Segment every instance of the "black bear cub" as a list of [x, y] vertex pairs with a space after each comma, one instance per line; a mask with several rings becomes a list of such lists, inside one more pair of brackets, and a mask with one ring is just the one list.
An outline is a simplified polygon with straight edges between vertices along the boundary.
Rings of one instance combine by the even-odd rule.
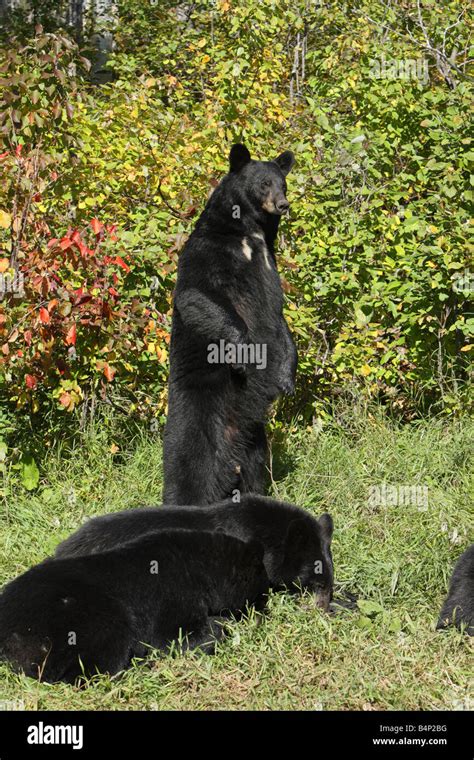
[[451, 580], [449, 592], [441, 611], [437, 626], [438, 630], [454, 624], [457, 628], [463, 628], [469, 636], [474, 636], [474, 543], [462, 555], [456, 563]]
[[233, 495], [234, 491], [263, 493], [267, 448], [265, 424], [269, 406], [280, 394], [293, 392], [297, 360], [296, 349], [283, 314], [283, 292], [276, 264], [275, 243], [280, 217], [288, 208], [285, 178], [294, 163], [293, 153], [286, 151], [272, 161], [253, 161], [245, 145], [234, 145], [230, 153], [230, 170], [211, 196], [180, 256], [172, 319], [168, 416], [164, 438], [164, 500], [166, 504], [189, 505], [211, 504]]
[[88, 676], [98, 672], [116, 673], [128, 667], [133, 657], [145, 657], [149, 646], [166, 650], [171, 643], [187, 636], [184, 645], [190, 648], [201, 647], [209, 652], [222, 633], [219, 616], [239, 613], [249, 604], [263, 607], [269, 583], [262, 561], [264, 549], [256, 542], [246, 543], [224, 534], [179, 530], [151, 534], [104, 553], [63, 559], [48, 559], [8, 584], [0, 594], [0, 657], [31, 676], [49, 682], [63, 681], [72, 683], [83, 673]]
[[265, 497], [247, 494], [243, 496], [238, 504], [229, 499], [219, 504], [198, 507], [192, 506], [181, 506], [134, 509], [97, 517], [84, 524], [79, 530], [58, 546], [56, 557], [80, 556], [115, 548], [127, 541], [152, 532], [181, 528], [192, 530], [219, 531], [235, 537], [243, 541], [258, 541], [263, 545], [265, 567], [273, 589], [288, 588], [292, 590], [300, 587], [314, 592], [318, 606], [327, 610], [332, 597], [333, 583], [333, 567], [331, 549], [333, 526], [331, 515], [325, 514], [317, 519], [305, 510], [294, 505]]

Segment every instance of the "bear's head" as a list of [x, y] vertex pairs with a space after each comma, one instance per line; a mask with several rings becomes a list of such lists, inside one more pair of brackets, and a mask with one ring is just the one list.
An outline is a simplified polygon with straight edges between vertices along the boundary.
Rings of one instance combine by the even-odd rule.
[[283, 581], [288, 588], [299, 588], [313, 592], [316, 605], [327, 612], [332, 598], [334, 577], [331, 545], [333, 530], [333, 521], [331, 516], [325, 513], [317, 520], [310, 516], [293, 519], [288, 528], [284, 548], [284, 557], [280, 572]]
[[230, 164], [230, 175], [238, 175], [239, 186], [248, 201], [259, 211], [263, 211], [273, 215], [280, 216], [288, 211], [289, 205], [286, 195], [287, 188], [285, 178], [294, 164], [294, 155], [290, 151], [286, 151], [272, 161], [260, 161], [252, 160], [248, 150], [243, 144], [234, 144], [231, 149], [229, 158]]

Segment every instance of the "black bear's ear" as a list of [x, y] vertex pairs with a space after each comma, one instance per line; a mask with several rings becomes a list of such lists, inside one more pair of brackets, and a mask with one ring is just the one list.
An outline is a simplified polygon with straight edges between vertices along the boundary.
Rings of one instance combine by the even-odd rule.
[[244, 145], [239, 143], [232, 146], [229, 157], [230, 167], [230, 171], [234, 172], [238, 172], [245, 165], [251, 161], [251, 157], [249, 151]]
[[333, 519], [329, 513], [324, 513], [319, 519], [318, 521], [322, 538], [330, 544], [332, 539], [333, 533]]
[[288, 174], [292, 168], [295, 162], [295, 158], [294, 154], [290, 151], [285, 151], [273, 161], [276, 163], [282, 172], [285, 177]]

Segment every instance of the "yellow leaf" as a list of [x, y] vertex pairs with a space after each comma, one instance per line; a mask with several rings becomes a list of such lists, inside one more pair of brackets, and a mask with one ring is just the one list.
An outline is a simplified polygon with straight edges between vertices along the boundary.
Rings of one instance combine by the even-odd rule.
[[469, 344], [464, 346], [460, 349], [462, 352], [466, 352], [472, 349], [474, 345], [474, 344]]
[[364, 364], [361, 368], [360, 373], [365, 377], [369, 375], [372, 371], [371, 367], [368, 364]]
[[12, 218], [10, 214], [2, 210], [0, 210], [0, 227], [6, 229], [10, 227]]
[[0, 260], [0, 273], [2, 274], [9, 269], [9, 261], [7, 258], [3, 258], [1, 259]]
[[156, 349], [156, 353], [158, 358], [160, 362], [164, 362], [163, 363], [167, 361], [168, 355], [166, 349], [158, 347]]

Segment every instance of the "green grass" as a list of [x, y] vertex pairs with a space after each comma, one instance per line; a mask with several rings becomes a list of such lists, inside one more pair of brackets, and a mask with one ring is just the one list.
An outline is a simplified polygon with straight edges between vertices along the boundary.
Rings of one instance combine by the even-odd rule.
[[[274, 443], [272, 493], [297, 503], [316, 513], [331, 511], [335, 522], [333, 550], [338, 594], [348, 590], [358, 596], [362, 609], [327, 617], [314, 609], [308, 597], [294, 598], [279, 593], [271, 598], [267, 615], [258, 626], [254, 617], [231, 625], [229, 636], [213, 657], [196, 654], [159, 656], [117, 677], [96, 676], [87, 688], [42, 684], [12, 673], [6, 665], [0, 666], [0, 700], [22, 700], [26, 709], [212, 710], [217, 709], [348, 709], [363, 710], [472, 708], [472, 640], [456, 631], [437, 633], [434, 628], [455, 559], [473, 539], [472, 466], [469, 456], [474, 450], [474, 425], [472, 421], [431, 421], [401, 428], [376, 415], [359, 417], [348, 412], [319, 431], [291, 431], [283, 445]], [[159, 441], [139, 439], [124, 452], [110, 453], [111, 442], [90, 434], [74, 452], [52, 452], [45, 463], [41, 488], [32, 495], [21, 490], [13, 476], [4, 478], [0, 528], [1, 582], [7, 581], [53, 551], [54, 546], [88, 516], [161, 501], [161, 453]], [[415, 506], [379, 506], [369, 503], [369, 487], [384, 482], [395, 485], [428, 485], [428, 508]]]

